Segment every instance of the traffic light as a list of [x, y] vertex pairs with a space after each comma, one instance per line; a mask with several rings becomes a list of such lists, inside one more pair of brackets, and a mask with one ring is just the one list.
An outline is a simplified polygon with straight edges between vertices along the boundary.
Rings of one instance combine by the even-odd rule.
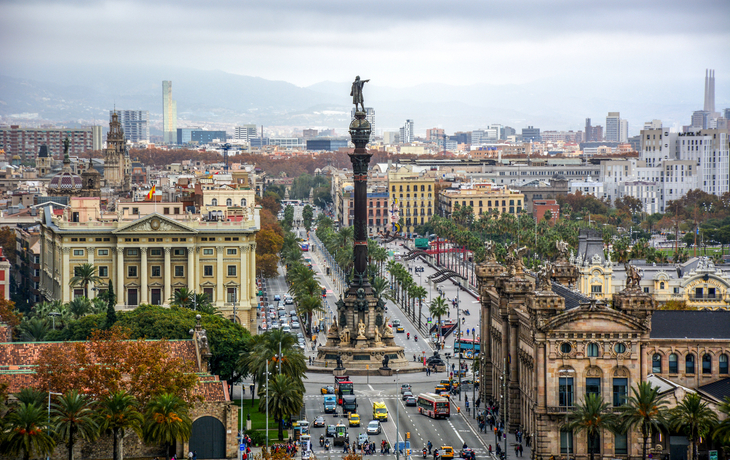
[[406, 435], [406, 439], [409, 440], [410, 438], [410, 432], [407, 432]]

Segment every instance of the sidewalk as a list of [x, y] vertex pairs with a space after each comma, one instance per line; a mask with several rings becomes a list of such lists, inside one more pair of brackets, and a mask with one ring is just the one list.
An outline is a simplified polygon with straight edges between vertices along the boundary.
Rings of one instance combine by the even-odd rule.
[[[496, 449], [497, 442], [499, 442], [501, 448], [504, 450], [505, 444], [504, 432], [502, 439], [497, 439], [496, 433], [492, 430], [491, 432], [488, 423], [486, 426], [486, 433], [480, 433], [479, 429], [479, 425], [474, 414], [474, 408], [470, 400], [470, 410], [467, 414], [465, 402], [452, 399], [452, 405], [459, 408], [461, 412], [460, 414], [467, 423], [476, 431], [486, 444], [492, 446], [492, 459], [497, 460]], [[522, 458], [531, 458], [531, 447], [527, 445], [525, 441], [526, 433], [522, 435], [522, 443], [523, 451], [521, 456], [517, 456], [514, 449], [518, 444], [515, 434], [511, 433], [506, 434], [507, 447], [505, 460], [512, 460]], [[480, 405], [480, 410], [482, 413], [485, 409]]]

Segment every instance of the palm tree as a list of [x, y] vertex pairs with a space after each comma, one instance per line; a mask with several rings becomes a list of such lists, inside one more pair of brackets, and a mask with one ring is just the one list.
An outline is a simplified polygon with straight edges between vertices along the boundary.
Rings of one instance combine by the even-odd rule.
[[173, 394], [165, 393], [153, 397], [147, 405], [145, 413], [145, 421], [143, 427], [144, 441], [148, 443], [164, 444], [169, 458], [172, 454], [176, 441], [186, 441], [190, 439], [192, 428], [192, 421], [188, 413], [188, 405], [179, 397]]
[[373, 292], [375, 297], [379, 299], [382, 298], [391, 299], [391, 294], [388, 281], [384, 278], [380, 277], [376, 277], [372, 283]]
[[43, 407], [35, 404], [21, 403], [5, 415], [6, 430], [2, 444], [2, 450], [14, 456], [22, 453], [23, 460], [29, 460], [34, 453], [40, 457], [51, 453], [55, 447], [55, 442], [49, 434], [47, 423], [47, 414]]
[[68, 308], [69, 312], [73, 315], [75, 319], [79, 319], [80, 317], [84, 316], [92, 310], [93, 306], [91, 302], [88, 298], [83, 296], [78, 296], [80, 297], [76, 297], [68, 303]]
[[79, 394], [77, 390], [71, 390], [71, 391], [59, 397], [53, 405], [53, 410], [52, 414], [54, 427], [56, 432], [61, 439], [65, 441], [68, 451], [68, 460], [73, 460], [75, 440], [77, 435], [87, 441], [94, 441], [99, 436], [99, 427], [96, 421], [96, 417], [93, 402], [85, 395]]
[[94, 297], [96, 298], [91, 299], [91, 314], [101, 314], [106, 312], [107, 306], [107, 302], [104, 298], [98, 297]]
[[193, 303], [193, 297], [194, 293], [186, 287], [182, 287], [184, 288], [177, 289], [170, 298], [170, 305], [190, 309], [192, 309]]
[[419, 304], [419, 311], [418, 326], [420, 330], [422, 323], [422, 312], [423, 300], [428, 296], [428, 291], [423, 287], [418, 285], [413, 288], [413, 297], [418, 300]]
[[590, 459], [594, 460], [595, 445], [593, 443], [595, 439], [599, 439], [604, 430], [615, 431], [617, 424], [616, 418], [608, 405], [599, 394], [590, 393], [586, 395], [584, 401], [579, 405], [569, 414], [565, 429], [578, 433], [585, 432], [588, 440], [588, 446], [590, 453]]
[[314, 312], [323, 312], [325, 311], [322, 305], [322, 298], [318, 295], [313, 296], [307, 296], [299, 300], [297, 306], [300, 314], [305, 314], [307, 319], [306, 327], [307, 331], [311, 334], [312, 317]]
[[[298, 414], [303, 406], [303, 391], [296, 381], [289, 376], [284, 374], [273, 376], [269, 381], [269, 391], [268, 408], [270, 413], [279, 424], [278, 428], [279, 440], [283, 440], [283, 421], [286, 417]], [[266, 400], [263, 396], [265, 391], [260, 384], [259, 389], [259, 411], [263, 413], [266, 409]]]
[[625, 404], [619, 407], [619, 415], [621, 427], [621, 431], [625, 432], [629, 429], [639, 427], [643, 439], [642, 458], [646, 459], [648, 440], [652, 433], [661, 429], [666, 423], [667, 404], [664, 400], [665, 395], [660, 395], [658, 386], [653, 388], [649, 382], [640, 382], [632, 391], [633, 395], [628, 397]]
[[446, 301], [440, 294], [437, 298], [433, 299], [429, 307], [429, 313], [432, 317], [436, 317], [438, 320], [438, 329], [439, 337], [443, 336], [442, 335], [442, 330], [441, 323], [442, 317], [448, 313], [449, 309], [448, 305]]
[[719, 406], [718, 408], [719, 412], [722, 412], [725, 416], [724, 420], [718, 424], [713, 434], [713, 438], [721, 443], [725, 446], [730, 445], [730, 396], [727, 396]]
[[670, 419], [672, 428], [685, 434], [690, 442], [692, 450], [692, 460], [697, 459], [697, 443], [701, 437], [706, 436], [716, 425], [718, 420], [717, 415], [701, 398], [697, 393], [688, 393], [682, 401], [675, 408], [670, 411]]
[[39, 318], [35, 317], [28, 320], [23, 320], [20, 325], [21, 336], [24, 340], [32, 342], [45, 340], [47, 333], [48, 335], [49, 327], [48, 320], [45, 318]]
[[49, 394], [38, 389], [31, 387], [25, 387], [19, 392], [14, 395], [17, 399], [17, 403], [22, 404], [34, 404], [42, 408], [46, 402], [48, 395]]
[[100, 415], [101, 419], [100, 428], [103, 431], [111, 431], [113, 436], [113, 460], [121, 460], [124, 449], [123, 440], [125, 430], [131, 429], [142, 438], [142, 432], [143, 416], [138, 410], [138, 403], [135, 397], [125, 391], [121, 391], [109, 395], [100, 402]]
[[88, 284], [98, 282], [102, 279], [96, 274], [96, 267], [88, 263], [84, 263], [84, 264], [74, 267], [74, 274], [69, 283], [71, 287], [81, 284], [84, 289], [84, 294], [88, 299]]

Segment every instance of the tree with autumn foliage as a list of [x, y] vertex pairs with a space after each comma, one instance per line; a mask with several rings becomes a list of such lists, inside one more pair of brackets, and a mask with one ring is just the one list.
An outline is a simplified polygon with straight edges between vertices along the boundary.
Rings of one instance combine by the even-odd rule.
[[265, 278], [271, 278], [278, 275], [278, 265], [280, 257], [280, 253], [284, 244], [284, 232], [278, 221], [268, 207], [263, 207], [260, 211], [261, 230], [256, 234], [256, 268], [258, 273]]
[[17, 328], [21, 321], [21, 315], [15, 308], [15, 304], [13, 301], [2, 298], [0, 298], [0, 322], [8, 325], [13, 328]]
[[164, 340], [159, 341], [129, 340], [129, 334], [118, 326], [108, 330], [96, 330], [88, 342], [63, 343], [43, 349], [36, 364], [39, 386], [43, 388], [51, 388], [64, 393], [73, 389], [102, 398], [114, 393], [125, 391], [132, 395], [144, 406], [155, 395], [169, 393], [181, 397], [184, 401], [191, 402], [199, 398], [194, 393], [197, 382], [196, 369], [192, 361], [171, 356], [169, 343]]

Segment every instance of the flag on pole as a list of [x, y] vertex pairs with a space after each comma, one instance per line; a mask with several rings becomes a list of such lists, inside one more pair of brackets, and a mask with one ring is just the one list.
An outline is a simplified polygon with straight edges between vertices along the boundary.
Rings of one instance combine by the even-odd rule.
[[154, 183], [151, 189], [147, 195], [147, 200], [151, 200], [153, 196], [154, 195], [156, 190], [156, 185], [155, 187]]

